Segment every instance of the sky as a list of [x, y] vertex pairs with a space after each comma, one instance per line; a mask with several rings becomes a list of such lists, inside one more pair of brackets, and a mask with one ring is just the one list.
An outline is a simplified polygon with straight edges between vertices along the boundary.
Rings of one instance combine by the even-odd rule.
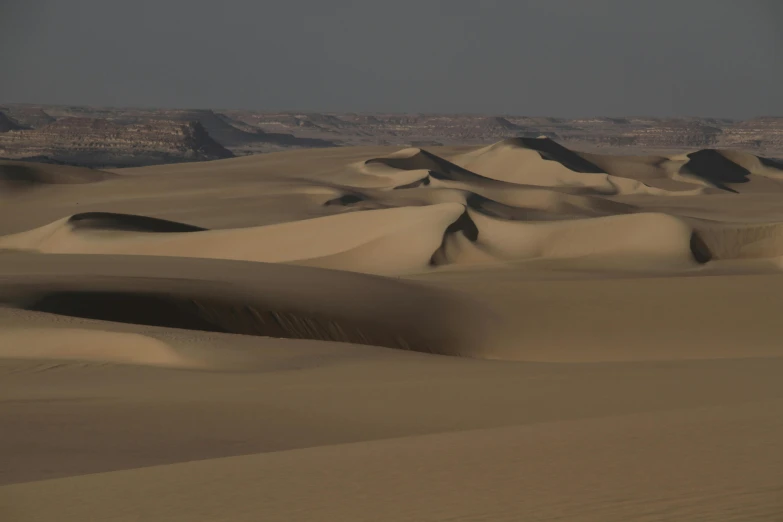
[[742, 118], [783, 114], [783, 1], [779, 0], [143, 0], [0, 0], [0, 102], [113, 106], [359, 112], [475, 113], [567, 117], [648, 115]]

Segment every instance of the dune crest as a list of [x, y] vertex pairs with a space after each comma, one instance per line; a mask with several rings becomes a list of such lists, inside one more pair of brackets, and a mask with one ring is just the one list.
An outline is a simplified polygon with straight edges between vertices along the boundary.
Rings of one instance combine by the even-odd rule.
[[331, 167], [327, 176], [277, 179], [273, 190], [312, 195], [309, 201], [322, 201], [324, 216], [269, 225], [212, 229], [145, 215], [98, 211], [82, 212], [24, 232], [0, 236], [0, 249], [53, 253], [114, 254], [189, 257], [293, 264], [384, 275], [404, 275], [437, 270], [448, 265], [499, 264], [535, 259], [610, 258], [624, 265], [663, 269], [685, 268], [717, 260], [781, 257], [776, 223], [751, 224], [715, 223], [670, 213], [668, 198], [706, 197], [780, 190], [783, 170], [775, 162], [743, 153], [707, 149], [669, 158], [660, 156], [614, 157], [574, 152], [547, 138], [515, 138], [447, 157], [417, 147], [358, 161], [345, 161], [340, 168]]
[[[460, 155], [455, 161], [466, 168], [488, 178], [520, 185], [578, 190], [584, 193], [608, 196], [621, 195], [695, 195], [704, 192], [702, 187], [687, 186], [673, 190], [666, 187], [655, 187], [645, 182], [649, 181], [624, 176], [618, 172], [608, 172], [579, 155], [547, 139], [526, 140], [523, 147], [517, 140], [508, 140]], [[666, 177], [663, 172], [658, 177]]]
[[417, 207], [384, 209], [361, 213], [349, 213], [269, 226], [224, 230], [203, 230], [196, 227], [139, 216], [122, 216], [114, 214], [82, 215], [72, 216], [33, 230], [0, 238], [0, 249], [29, 250], [47, 253], [120, 254], [186, 257], [301, 264], [370, 273], [401, 273], [426, 269], [433, 252], [441, 245], [445, 229], [464, 212], [464, 207], [456, 202]]

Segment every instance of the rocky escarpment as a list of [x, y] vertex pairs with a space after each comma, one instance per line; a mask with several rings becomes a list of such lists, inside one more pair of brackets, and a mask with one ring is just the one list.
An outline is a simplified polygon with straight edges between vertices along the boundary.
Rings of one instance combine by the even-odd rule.
[[535, 137], [544, 136], [561, 141], [582, 143], [597, 146], [630, 147], [652, 149], [689, 149], [719, 146], [726, 130], [733, 122], [726, 120], [704, 119], [613, 118], [606, 117], [565, 119], [547, 117], [455, 115], [397, 114], [332, 114], [328, 115], [307, 113], [259, 113], [244, 111], [227, 111], [228, 115], [235, 120], [269, 131], [294, 132], [304, 136], [321, 136], [332, 135], [348, 144], [359, 145], [373, 143], [407, 145], [422, 143], [465, 144], [489, 143], [512, 137]]
[[42, 109], [38, 107], [22, 105], [1, 107], [0, 109], [4, 114], [18, 123], [21, 128], [39, 128], [54, 122], [55, 118], [48, 114]]
[[98, 167], [138, 166], [151, 164], [218, 159], [232, 157], [232, 153], [212, 139], [199, 123], [162, 120], [151, 121], [144, 123], [123, 125], [105, 120], [85, 118], [65, 118], [39, 129], [10, 131], [0, 135], [0, 157], [12, 159], [46, 159], [56, 162], [78, 165]]
[[442, 114], [271, 112], [239, 110], [214, 111], [208, 110], [105, 108], [78, 106], [18, 105], [11, 104], [2, 108], [8, 116], [25, 126], [39, 129], [57, 119], [75, 117], [106, 120], [123, 125], [141, 125], [160, 120], [200, 123], [212, 139], [238, 155], [311, 147], [384, 145], [403, 146], [471, 145], [493, 143], [506, 138], [546, 136], [581, 150], [601, 149], [616, 153], [649, 153], [684, 152], [707, 148], [741, 149], [767, 156], [783, 156], [783, 118], [766, 117], [740, 121], [718, 118], [589, 117], [571, 119], [531, 116], [498, 115]]
[[228, 116], [216, 113], [210, 110], [195, 110], [191, 111], [164, 111], [160, 114], [152, 117], [164, 117], [168, 119], [180, 121], [195, 121], [201, 124], [215, 141], [228, 148], [240, 147], [253, 144], [267, 144], [285, 147], [333, 147], [335, 143], [322, 139], [297, 137], [289, 133], [271, 133], [255, 128], [239, 128]]
[[[700, 122], [688, 121], [663, 121], [656, 124], [649, 125], [619, 133], [614, 135], [610, 134], [605, 136], [597, 135], [587, 135], [580, 138], [590, 141], [622, 146], [635, 146], [643, 148], [686, 148], [691, 149], [717, 146], [722, 138], [723, 129]], [[631, 121], [626, 126], [632, 126]]]
[[783, 150], [783, 117], [763, 117], [742, 121], [728, 127], [724, 131], [723, 145], [738, 148], [770, 150]]
[[238, 121], [267, 132], [284, 133], [294, 133], [298, 136], [325, 137], [338, 140], [347, 145], [386, 144], [406, 145], [448, 143], [453, 144], [490, 142], [509, 137], [537, 137], [543, 135], [552, 138], [558, 138], [558, 133], [549, 128], [544, 129], [535, 122], [516, 123], [505, 117], [495, 116], [404, 114], [371, 114], [273, 113], [260, 113], [245, 111], [226, 111], [233, 121]]
[[233, 119], [226, 115], [209, 110], [112, 108], [81, 106], [54, 106], [8, 105], [9, 114], [19, 114], [18, 120], [30, 121], [24, 125], [35, 128], [59, 119], [76, 117], [94, 119], [103, 119], [120, 124], [142, 124], [155, 120], [166, 120], [182, 122], [199, 122], [214, 140], [229, 149], [239, 149], [254, 145], [268, 145], [274, 148], [321, 147], [331, 147], [337, 144], [324, 138], [302, 137], [286, 132], [269, 132]]
[[599, 117], [570, 119], [505, 115], [493, 117], [475, 115], [376, 114], [267, 113], [248, 111], [226, 111], [233, 121], [268, 131], [293, 133], [298, 136], [331, 137], [347, 145], [385, 144], [390, 145], [446, 144], [453, 145], [491, 143], [503, 138], [544, 136], [572, 144], [577, 147], [624, 148], [639, 150], [689, 150], [714, 147], [748, 149], [760, 152], [783, 152], [783, 118], [762, 118], [738, 122], [719, 118], [692, 118], [670, 119], [650, 117], [631, 117], [621, 118]]
[[10, 131], [16, 130], [20, 130], [24, 128], [19, 122], [5, 114], [4, 112], [0, 112], [0, 133], [4, 133]]

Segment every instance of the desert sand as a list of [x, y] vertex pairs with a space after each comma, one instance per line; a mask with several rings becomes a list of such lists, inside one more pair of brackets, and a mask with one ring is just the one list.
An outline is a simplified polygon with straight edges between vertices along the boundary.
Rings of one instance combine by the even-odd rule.
[[205, 162], [104, 171], [29, 163], [0, 163], [0, 521], [449, 521], [770, 521], [783, 519], [783, 163], [737, 151], [703, 150], [675, 156], [608, 156], [571, 151], [548, 139], [517, 138], [486, 147], [434, 147], [426, 150], [367, 147], [302, 150]]

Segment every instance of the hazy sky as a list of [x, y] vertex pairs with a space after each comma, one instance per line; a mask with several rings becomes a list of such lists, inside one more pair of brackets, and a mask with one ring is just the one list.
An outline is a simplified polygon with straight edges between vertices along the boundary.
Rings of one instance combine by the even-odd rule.
[[783, 115], [783, 0], [249, 0], [0, 0], [0, 102], [213, 108], [283, 109], [337, 111], [451, 112], [563, 116], [630, 115], [749, 117], [759, 115]]

